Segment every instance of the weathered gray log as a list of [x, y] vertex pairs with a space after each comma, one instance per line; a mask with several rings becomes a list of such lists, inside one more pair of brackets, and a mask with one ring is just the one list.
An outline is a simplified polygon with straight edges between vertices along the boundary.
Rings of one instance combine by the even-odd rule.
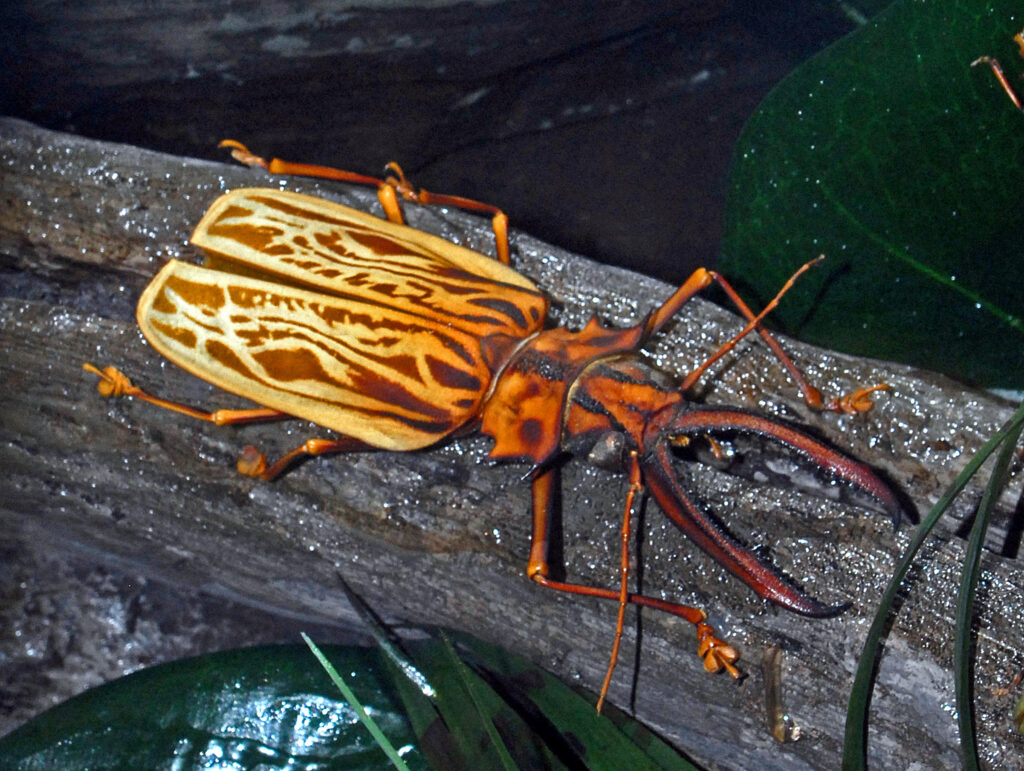
[[[168, 256], [193, 256], [186, 237], [206, 206], [225, 188], [281, 183], [252, 170], [83, 140], [9, 120], [0, 122], [2, 383], [0, 547], [13, 562], [25, 596], [54, 578], [30, 572], [50, 563], [92, 564], [166, 584], [197, 602], [202, 594], [256, 608], [256, 639], [270, 619], [291, 618], [342, 630], [356, 624], [336, 586], [339, 571], [371, 605], [394, 621], [451, 626], [516, 649], [552, 671], [595, 690], [604, 672], [616, 612], [612, 604], [561, 596], [523, 578], [529, 540], [529, 497], [521, 466], [487, 464], [488, 441], [475, 437], [425, 452], [366, 454], [308, 463], [273, 485], [257, 483], [233, 472], [234, 459], [245, 443], [279, 453], [322, 431], [303, 423], [227, 429], [208, 426], [129, 400], [103, 402], [80, 363], [115, 364], [153, 393], [213, 408], [243, 404], [162, 361], [140, 336], [130, 315], [140, 289]], [[701, 499], [747, 543], [767, 546], [772, 560], [815, 596], [854, 606], [836, 619], [815, 621], [776, 611], [695, 548], [648, 503], [640, 530], [643, 590], [707, 608], [715, 628], [741, 649], [747, 678], [738, 685], [703, 673], [688, 623], [644, 611], [639, 665], [632, 667], [636, 616], [630, 611], [623, 657], [610, 696], [708, 767], [835, 768], [852, 673], [875, 602], [910, 533], [856, 507], [694, 466], [691, 477]], [[705, 401], [746, 406], [800, 422], [882, 471], [920, 512], [926, 511], [976, 449], [1011, 413], [1004, 403], [938, 376], [883, 362], [859, 360], [784, 341], [811, 378], [830, 394], [882, 380], [894, 387], [869, 414], [855, 418], [810, 413], [762, 344], [743, 344], [703, 387]], [[915, 576], [889, 639], [873, 704], [872, 758], [882, 767], [954, 766], [957, 758], [950, 669], [954, 593], [964, 546], [949, 525]], [[982, 750], [992, 767], [1015, 767], [1024, 744], [1012, 731], [1009, 714], [1016, 695], [996, 695], [1021, 665], [1024, 593], [1020, 561], [988, 553], [978, 613], [976, 692]], [[595, 264], [516, 233], [516, 265], [553, 297], [559, 321], [577, 327], [595, 312], [616, 325], [631, 324], [672, 290], [654, 280]], [[564, 470], [563, 540], [566, 575], [591, 583], [614, 584], [624, 479], [576, 461]], [[671, 373], [684, 374], [739, 327], [735, 316], [695, 299], [650, 350], [652, 360]], [[780, 746], [766, 732], [760, 657], [773, 644], [784, 649], [783, 681], [787, 707], [804, 732], [802, 740]], [[410, 223], [487, 252], [491, 239], [487, 223], [458, 212], [411, 209]], [[287, 187], [375, 210], [374, 192], [288, 179]], [[1020, 468], [1002, 502], [1001, 532], [1012, 531], [1021, 488]], [[29, 625], [34, 612], [62, 624], [60, 608], [20, 607], [15, 597], [4, 613]], [[193, 637], [175, 651], [156, 633], [153, 660], [197, 652]], [[12, 634], [0, 642], [7, 656], [26, 655]], [[972, 486], [958, 510], [963, 517], [979, 494]]]

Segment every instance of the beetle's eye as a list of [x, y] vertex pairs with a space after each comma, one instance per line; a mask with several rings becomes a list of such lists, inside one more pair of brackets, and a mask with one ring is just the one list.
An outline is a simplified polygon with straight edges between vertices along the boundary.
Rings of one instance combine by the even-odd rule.
[[625, 456], [625, 439], [621, 433], [610, 432], [603, 435], [594, 443], [587, 456], [588, 462], [600, 468], [608, 470], [618, 470], [622, 468]]

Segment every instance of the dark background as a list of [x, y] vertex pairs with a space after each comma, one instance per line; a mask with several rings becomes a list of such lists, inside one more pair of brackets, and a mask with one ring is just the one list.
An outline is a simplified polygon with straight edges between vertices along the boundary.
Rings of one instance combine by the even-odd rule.
[[417, 7], [415, 3], [370, 3], [358, 8], [336, 3], [143, 3], [93, 2], [71, 7], [17, 0], [9, 5], [0, 39], [0, 111], [52, 128], [179, 154], [224, 160], [214, 145], [225, 136], [245, 141], [256, 153], [377, 174], [387, 160], [398, 160], [415, 183], [432, 190], [462, 194], [499, 205], [509, 213], [514, 227], [588, 256], [679, 283], [698, 265], [713, 265], [718, 253], [731, 148], [746, 120], [773, 85], [804, 60], [848, 32], [885, 2], [842, 4], [835, 2], [653, 2], [535, 3], [516, 0]]

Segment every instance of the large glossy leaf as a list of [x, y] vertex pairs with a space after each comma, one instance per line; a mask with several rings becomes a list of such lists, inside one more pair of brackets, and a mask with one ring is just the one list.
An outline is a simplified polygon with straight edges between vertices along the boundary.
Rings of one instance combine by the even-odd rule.
[[[93, 689], [50, 710], [0, 740], [0, 768], [24, 771], [40, 769], [205, 768], [375, 769], [392, 767], [384, 752], [305, 646], [261, 646], [162, 664]], [[409, 658], [402, 667], [376, 649], [324, 646], [322, 652], [411, 769], [609, 769], [638, 768], [691, 770], [697, 768], [668, 745], [610, 705], [598, 716], [594, 696], [583, 696], [523, 658], [466, 636], [459, 636], [459, 653], [446, 637], [421, 640], [407, 647]], [[426, 681], [410, 680], [410, 671]]]
[[797, 265], [824, 252], [829, 259], [786, 297], [774, 318], [784, 329], [812, 342], [858, 354], [894, 359], [946, 372], [978, 385], [1024, 387], [1024, 262], [1020, 245], [1024, 224], [1024, 114], [1016, 110], [987, 66], [970, 67], [979, 55], [999, 56], [1016, 86], [1024, 66], [1012, 37], [1024, 24], [1019, 3], [1004, 0], [950, 0], [934, 3], [898, 1], [875, 19], [801, 66], [770, 94], [744, 130], [736, 149], [730, 182], [722, 271], [768, 300]]
[[[50, 710], [0, 740], [0, 766], [11, 770], [204, 768], [377, 769], [389, 767], [388, 760], [304, 645], [253, 648], [214, 654], [152, 667], [91, 690]], [[324, 646], [326, 652], [394, 745], [406, 748], [405, 760], [412, 768], [427, 769], [425, 760], [412, 745], [415, 739], [374, 649]]]

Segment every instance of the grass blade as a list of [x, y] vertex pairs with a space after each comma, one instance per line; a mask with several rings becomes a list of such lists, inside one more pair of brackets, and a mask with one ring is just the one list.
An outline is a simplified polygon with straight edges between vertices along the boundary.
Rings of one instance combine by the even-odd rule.
[[483, 725], [491, 741], [492, 748], [497, 755], [502, 767], [508, 771], [517, 771], [517, 765], [511, 756], [503, 738], [499, 733], [493, 721], [486, 718], [491, 712], [486, 703], [489, 696], [494, 697], [489, 693], [485, 694], [482, 689], [486, 688], [479, 679], [459, 657], [454, 648], [448, 635], [442, 631], [443, 650], [447, 657], [450, 665], [472, 701], [475, 710], [482, 718]]
[[979, 768], [972, 705], [971, 670], [971, 659], [970, 655], [973, 603], [980, 570], [980, 559], [991, 513], [1005, 484], [1010, 466], [1024, 422], [1008, 435], [1003, 443], [977, 511], [969, 537], [961, 583], [958, 594], [954, 651], [955, 686], [961, 748], [965, 771], [975, 771]]
[[352, 707], [361, 721], [384, 752], [399, 771], [410, 771], [407, 765], [401, 758], [391, 743], [376, 724], [344, 680], [316, 645], [305, 633], [301, 633], [302, 638], [336, 686]]
[[842, 767], [844, 771], [858, 771], [866, 767], [867, 717], [873, 676], [892, 606], [901, 585], [918, 551], [940, 518], [990, 455], [1010, 436], [1019, 431], [1024, 422], [1024, 404], [1022, 404], [1007, 423], [983, 445], [934, 506], [918, 527], [885, 591], [866, 639], [858, 664], [848, 706]]

